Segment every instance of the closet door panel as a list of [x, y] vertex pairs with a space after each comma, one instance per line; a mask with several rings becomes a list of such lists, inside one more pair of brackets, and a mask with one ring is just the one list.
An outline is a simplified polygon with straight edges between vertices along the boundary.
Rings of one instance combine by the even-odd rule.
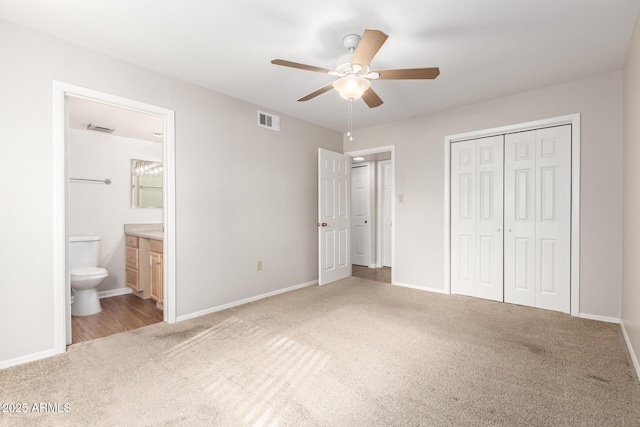
[[571, 126], [562, 126], [538, 130], [536, 141], [536, 170], [537, 174], [536, 199], [536, 307], [570, 313], [570, 276], [571, 182]]
[[475, 296], [496, 301], [503, 301], [503, 149], [503, 136], [492, 137], [476, 140], [477, 217], [476, 224], [477, 283]]
[[476, 259], [475, 255], [476, 235], [476, 202], [475, 187], [476, 183], [475, 146], [474, 140], [456, 143], [451, 145], [451, 289], [452, 293], [475, 296], [476, 278]]
[[460, 142], [452, 144], [451, 163], [451, 273], [452, 293], [456, 293], [499, 301], [503, 301], [503, 238], [502, 234], [503, 210], [503, 136], [492, 137]]
[[505, 135], [504, 164], [504, 229], [504, 301], [522, 305], [535, 306], [536, 228], [536, 212], [535, 208], [536, 198], [536, 131], [531, 131]]

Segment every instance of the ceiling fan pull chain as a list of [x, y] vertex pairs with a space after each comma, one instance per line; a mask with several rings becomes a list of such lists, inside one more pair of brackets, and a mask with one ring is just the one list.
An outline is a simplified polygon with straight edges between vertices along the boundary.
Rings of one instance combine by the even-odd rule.
[[347, 136], [349, 137], [349, 141], [353, 141], [352, 126], [352, 108], [353, 100], [352, 98], [348, 100], [348, 129]]

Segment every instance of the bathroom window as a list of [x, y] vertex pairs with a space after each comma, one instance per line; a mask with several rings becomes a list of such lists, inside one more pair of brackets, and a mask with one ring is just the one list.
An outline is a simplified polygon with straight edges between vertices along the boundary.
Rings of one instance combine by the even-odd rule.
[[131, 206], [134, 208], [163, 208], [163, 166], [161, 162], [149, 161], [145, 160], [131, 159], [131, 181], [132, 185], [131, 198]]

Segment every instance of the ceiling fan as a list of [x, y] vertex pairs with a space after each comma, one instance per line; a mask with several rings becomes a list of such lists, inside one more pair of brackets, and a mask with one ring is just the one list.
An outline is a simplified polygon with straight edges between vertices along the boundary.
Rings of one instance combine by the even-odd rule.
[[341, 78], [320, 88], [297, 100], [298, 101], [307, 101], [335, 88], [344, 99], [351, 100], [362, 98], [370, 108], [375, 108], [383, 103], [382, 99], [377, 95], [371, 87], [370, 80], [434, 79], [440, 74], [438, 67], [428, 68], [381, 70], [370, 70], [370, 62], [388, 38], [387, 35], [378, 30], [366, 29], [361, 37], [355, 34], [346, 35], [343, 40], [344, 47], [350, 51], [339, 58], [335, 70], [331, 70], [323, 68], [279, 59], [271, 60], [272, 64], [316, 72], [325, 73]]

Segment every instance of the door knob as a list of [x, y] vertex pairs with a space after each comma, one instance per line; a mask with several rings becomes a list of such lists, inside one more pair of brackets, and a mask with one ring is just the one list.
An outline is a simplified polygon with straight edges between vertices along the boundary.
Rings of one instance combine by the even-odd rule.
[[319, 228], [320, 227], [327, 227], [328, 225], [327, 223], [323, 222], [324, 223], [319, 223], [317, 224]]
[[367, 224], [368, 222], [369, 221], [365, 220], [364, 223]]

